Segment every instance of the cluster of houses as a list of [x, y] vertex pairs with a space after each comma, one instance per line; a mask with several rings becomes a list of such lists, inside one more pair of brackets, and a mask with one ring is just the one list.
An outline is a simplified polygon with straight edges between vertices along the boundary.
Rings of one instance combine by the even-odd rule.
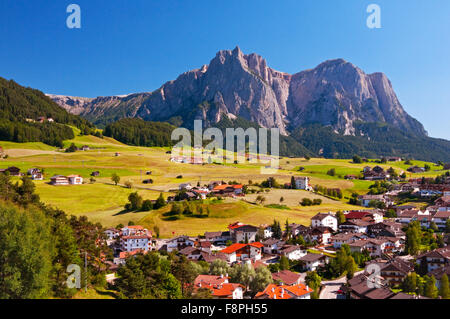
[[[68, 185], [83, 185], [83, 177], [79, 175], [71, 175], [67, 176], [59, 175], [55, 175], [50, 178], [50, 184], [55, 186]], [[37, 168], [32, 168], [27, 171], [26, 175], [30, 177], [33, 180], [40, 181], [44, 179], [44, 174], [41, 169]], [[5, 169], [0, 169], [0, 173], [4, 173], [8, 172], [10, 176], [24, 176], [25, 174], [20, 172], [22, 171], [16, 167], [9, 167]], [[91, 176], [98, 176], [97, 172], [93, 172]]]
[[[408, 275], [415, 271], [414, 260], [410, 255], [405, 257], [397, 257], [390, 259], [375, 259], [368, 264], [373, 264], [378, 266], [379, 271], [376, 276], [370, 274], [366, 271], [364, 271], [348, 281], [344, 289], [348, 294], [350, 299], [430, 299], [422, 296], [401, 293], [394, 293], [391, 288], [400, 285]], [[450, 247], [446, 246], [422, 254], [416, 257], [415, 261], [421, 268], [425, 269], [426, 274], [431, 277], [432, 275], [436, 280], [436, 288], [440, 288], [441, 284], [441, 280], [444, 275], [450, 276]]]
[[[345, 292], [353, 299], [407, 298], [409, 295], [393, 293], [390, 288], [401, 283], [408, 274], [414, 271], [414, 263], [401, 255], [404, 250], [406, 237], [403, 230], [405, 225], [414, 220], [419, 220], [425, 226], [429, 226], [432, 221], [442, 230], [450, 216], [450, 193], [444, 191], [444, 195], [437, 200], [434, 206], [424, 211], [407, 206], [395, 206], [398, 218], [385, 218], [386, 210], [374, 209], [357, 210], [344, 212], [345, 222], [339, 223], [335, 212], [319, 213], [312, 217], [310, 226], [289, 223], [288, 230], [282, 232], [281, 238], [275, 238], [275, 232], [269, 224], [256, 226], [237, 222], [230, 224], [225, 231], [206, 232], [201, 237], [179, 236], [169, 239], [154, 239], [150, 231], [140, 226], [129, 226], [120, 230], [110, 229], [106, 231], [108, 242], [116, 251], [115, 266], [125, 263], [126, 259], [138, 253], [145, 253], [152, 250], [176, 252], [190, 260], [211, 263], [216, 260], [222, 260], [230, 265], [243, 264], [256, 268], [269, 266], [284, 257], [292, 261], [297, 261], [303, 272], [319, 270], [328, 264], [332, 255], [346, 243], [352, 252], [369, 253], [372, 263], [377, 263], [381, 270], [382, 285], [371, 288], [367, 288], [367, 279], [374, 279], [364, 272], [349, 281]], [[306, 299], [311, 298], [312, 289], [302, 282], [300, 274], [285, 270], [271, 274], [275, 282], [256, 294], [255, 299]], [[220, 276], [204, 275], [197, 277], [193, 289], [207, 288], [215, 298], [240, 299], [244, 297], [247, 287], [231, 282], [227, 273]], [[425, 267], [437, 280], [437, 285], [444, 274], [449, 274], [449, 264], [450, 250], [445, 247], [417, 256], [416, 261]], [[233, 185], [211, 182], [208, 188], [198, 189], [187, 184], [182, 187], [188, 192], [203, 191], [208, 192], [221, 191], [228, 188], [233, 189]], [[300, 235], [308, 245], [290, 244]]]
[[27, 118], [26, 120], [27, 122], [36, 123], [46, 123], [46, 122], [50, 123], [54, 123], [56, 121], [52, 118], [48, 118], [44, 116], [41, 116], [34, 119]]
[[[210, 182], [208, 186], [193, 186], [189, 183], [179, 184], [179, 191], [182, 191], [179, 196], [180, 196], [180, 200], [186, 200], [205, 199], [209, 196], [233, 197], [244, 196], [243, 191], [244, 185], [240, 184], [228, 184], [224, 182], [220, 181], [214, 181]], [[171, 196], [169, 200], [173, 199]]]

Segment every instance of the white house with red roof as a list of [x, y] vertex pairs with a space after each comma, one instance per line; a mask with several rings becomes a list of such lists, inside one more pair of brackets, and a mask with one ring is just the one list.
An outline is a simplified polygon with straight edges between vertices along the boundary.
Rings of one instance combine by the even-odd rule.
[[194, 289], [197, 290], [203, 288], [209, 289], [213, 297], [221, 299], [243, 299], [243, 295], [245, 288], [243, 285], [235, 283], [229, 283], [229, 277], [225, 275], [216, 276], [214, 275], [199, 275], [194, 281]]
[[232, 240], [236, 243], [253, 242], [256, 240], [256, 236], [258, 232], [258, 227], [250, 225], [243, 224], [239, 222], [235, 222], [237, 223], [230, 224], [228, 227]]
[[137, 250], [147, 251], [151, 250], [151, 232], [141, 226], [127, 226], [122, 229], [120, 235], [120, 246], [123, 252], [131, 252]]
[[225, 248], [220, 252], [226, 256], [228, 262], [233, 263], [239, 261], [244, 261], [248, 259], [255, 260], [260, 260], [262, 256], [262, 250], [264, 246], [258, 242], [246, 244], [237, 243]]
[[314, 290], [307, 286], [303, 284], [291, 285], [293, 286], [286, 285], [282, 285], [270, 284], [261, 292], [257, 293], [254, 299], [311, 299], [311, 294]]

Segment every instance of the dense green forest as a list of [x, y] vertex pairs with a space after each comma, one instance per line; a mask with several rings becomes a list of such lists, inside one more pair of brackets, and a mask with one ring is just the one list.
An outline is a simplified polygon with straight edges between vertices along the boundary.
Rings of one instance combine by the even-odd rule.
[[[74, 137], [73, 131], [68, 125], [74, 126], [80, 129], [83, 134], [89, 134], [94, 132], [94, 126], [86, 120], [78, 116], [69, 113], [59, 106], [46, 96], [41, 91], [21, 86], [12, 80], [9, 81], [0, 77], [0, 140], [4, 140], [16, 142], [43, 142], [50, 145], [57, 146], [61, 146], [63, 140], [70, 139]], [[35, 121], [40, 117], [54, 119], [53, 123], [48, 122], [40, 123]]]
[[103, 132], [103, 136], [111, 137], [123, 143], [130, 145], [153, 147], [159, 146], [160, 147], [173, 145], [171, 138], [171, 133], [176, 127], [170, 124], [162, 122], [150, 122], [139, 119], [134, 119], [129, 118], [125, 119], [122, 119], [106, 126]]
[[292, 137], [311, 151], [327, 158], [350, 158], [356, 154], [360, 156], [371, 158], [378, 158], [384, 156], [395, 156], [435, 162], [439, 161], [450, 162], [450, 141], [428, 137], [420, 136], [416, 136], [402, 131], [394, 127], [384, 123], [355, 123], [357, 131], [355, 132], [356, 136], [345, 136], [334, 132], [331, 128], [317, 124], [313, 124], [298, 128], [292, 133]]
[[7, 174], [0, 174], [0, 299], [19, 299], [56, 297], [63, 298], [69, 298], [77, 292], [76, 288], [69, 289], [65, 283], [69, 275], [66, 270], [69, 265], [74, 264], [82, 266], [84, 253], [88, 255], [88, 273], [81, 266], [83, 283], [85, 278], [90, 285], [105, 285], [105, 273], [106, 269], [100, 262], [101, 256], [108, 256], [113, 254], [107, 246], [97, 245], [97, 239], [104, 237], [102, 225], [89, 222], [86, 217], [68, 217], [64, 212], [47, 206], [40, 202], [39, 196], [34, 193], [35, 185], [29, 178], [23, 177], [21, 182], [13, 184]]

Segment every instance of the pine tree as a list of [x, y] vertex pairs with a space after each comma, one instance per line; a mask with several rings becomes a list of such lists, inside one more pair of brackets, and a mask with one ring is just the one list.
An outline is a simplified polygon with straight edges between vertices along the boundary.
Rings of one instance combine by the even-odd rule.
[[449, 280], [447, 274], [444, 274], [441, 278], [440, 282], [440, 286], [439, 295], [444, 299], [450, 299], [450, 298]]

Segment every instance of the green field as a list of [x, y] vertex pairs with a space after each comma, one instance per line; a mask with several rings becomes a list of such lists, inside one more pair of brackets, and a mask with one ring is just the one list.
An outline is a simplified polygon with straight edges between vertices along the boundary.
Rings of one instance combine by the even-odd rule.
[[[251, 181], [258, 184], [272, 175], [280, 184], [290, 182], [292, 176], [310, 176], [312, 185], [319, 185], [331, 188], [341, 188], [347, 197], [353, 192], [365, 194], [372, 182], [359, 180], [344, 180], [343, 176], [349, 174], [358, 175], [364, 166], [374, 166], [379, 164], [373, 163], [353, 164], [350, 160], [316, 159], [284, 158], [280, 160], [280, 169], [273, 175], [261, 174], [262, 164], [193, 165], [172, 163], [167, 152], [168, 148], [152, 148], [127, 146], [112, 139], [78, 135], [72, 140], [63, 142], [66, 147], [73, 143], [80, 147], [84, 145], [90, 146], [91, 150], [67, 153], [42, 143], [24, 143], [0, 142], [9, 158], [0, 160], [0, 169], [15, 165], [25, 171], [30, 168], [37, 167], [44, 170], [45, 180], [36, 182], [36, 191], [40, 196], [42, 201], [75, 216], [85, 215], [95, 222], [100, 222], [105, 226], [115, 226], [120, 223], [125, 224], [132, 221], [141, 223], [149, 227], [158, 226], [163, 237], [179, 234], [197, 235], [209, 231], [225, 230], [228, 224], [237, 220], [256, 225], [273, 222], [273, 219], [308, 224], [310, 217], [319, 212], [352, 209], [356, 208], [347, 204], [345, 197], [340, 201], [303, 191], [276, 189], [261, 193], [266, 199], [263, 205], [280, 204], [280, 197], [284, 198], [283, 202], [289, 209], [270, 208], [254, 204], [258, 194], [247, 195], [244, 201], [236, 200], [228, 200], [222, 203], [210, 203], [210, 218], [184, 218], [173, 221], [167, 219], [164, 215], [168, 208], [159, 211], [132, 213], [123, 213], [123, 207], [130, 193], [137, 191], [146, 199], [156, 199], [162, 191], [167, 197], [169, 191], [177, 189], [180, 183], [205, 184], [212, 180], [235, 181], [246, 184]], [[67, 175], [78, 174], [84, 177], [86, 184], [77, 186], [52, 186], [48, 184], [49, 178], [56, 174]], [[442, 168], [430, 163], [432, 170], [423, 174], [413, 174], [407, 173], [408, 177], [435, 176], [443, 173]], [[307, 207], [298, 206], [303, 197], [322, 199], [322, 205]], [[392, 167], [399, 171], [411, 166], [400, 162], [380, 165], [385, 168]], [[118, 186], [113, 185], [110, 177], [114, 172], [122, 178]], [[100, 175], [93, 184], [89, 182], [92, 171], [99, 171]], [[336, 168], [336, 176], [329, 176], [326, 172], [332, 168]], [[153, 178], [154, 184], [143, 184], [142, 179]], [[122, 186], [127, 180], [133, 183], [131, 190]], [[413, 161], [414, 165], [424, 166], [425, 162]], [[153, 172], [150, 176], [145, 175], [147, 171]], [[297, 169], [304, 166], [302, 173]], [[114, 156], [117, 151], [121, 156]]]

